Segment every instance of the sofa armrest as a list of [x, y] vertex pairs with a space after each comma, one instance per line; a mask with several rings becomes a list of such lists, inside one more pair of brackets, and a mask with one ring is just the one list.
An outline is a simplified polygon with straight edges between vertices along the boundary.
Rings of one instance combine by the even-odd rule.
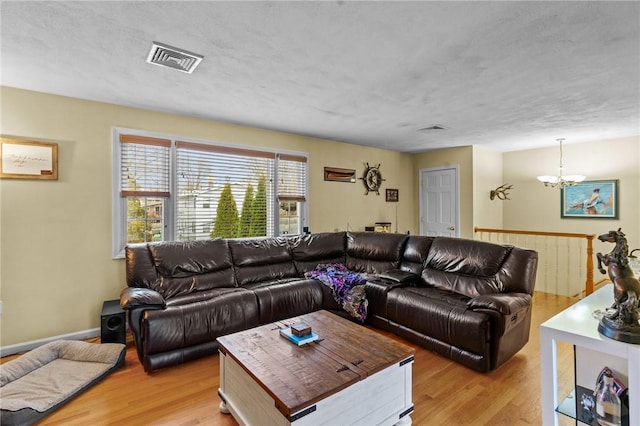
[[120, 304], [123, 310], [131, 310], [136, 308], [157, 309], [166, 309], [166, 302], [160, 293], [147, 288], [127, 287], [122, 290], [120, 296]]
[[495, 293], [497, 294], [483, 295], [471, 299], [467, 304], [468, 308], [475, 311], [483, 311], [495, 315], [506, 316], [515, 314], [531, 306], [532, 302], [531, 295], [524, 293]]
[[467, 302], [467, 307], [474, 311], [487, 313], [496, 319], [496, 327], [494, 330], [500, 336], [504, 335], [524, 321], [530, 321], [530, 317], [532, 301], [531, 295], [524, 293], [498, 293], [478, 296]]
[[525, 293], [496, 293], [477, 297], [467, 302], [467, 307], [473, 311], [486, 313], [492, 317], [491, 338], [491, 369], [496, 368], [510, 358], [526, 344], [529, 338], [532, 313], [532, 295]]

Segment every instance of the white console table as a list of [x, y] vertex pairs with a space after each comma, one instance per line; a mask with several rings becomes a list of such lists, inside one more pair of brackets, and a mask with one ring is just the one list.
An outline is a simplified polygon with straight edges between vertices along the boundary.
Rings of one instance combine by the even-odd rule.
[[593, 312], [598, 309], [605, 311], [613, 302], [613, 284], [608, 284], [540, 325], [542, 384], [542, 415], [543, 425], [558, 425], [558, 418], [559, 414], [556, 410], [560, 402], [558, 392], [557, 349], [557, 342], [562, 341], [583, 348], [626, 360], [626, 365], [628, 377], [629, 406], [629, 425], [640, 425], [640, 345], [629, 344], [611, 339], [601, 335], [597, 330], [599, 320], [593, 317]]

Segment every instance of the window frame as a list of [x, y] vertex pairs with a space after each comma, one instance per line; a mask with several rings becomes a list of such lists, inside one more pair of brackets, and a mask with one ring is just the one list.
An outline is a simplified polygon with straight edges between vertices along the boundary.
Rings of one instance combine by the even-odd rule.
[[120, 136], [127, 135], [151, 138], [171, 139], [169, 166], [169, 196], [164, 199], [162, 221], [164, 225], [164, 241], [176, 241], [177, 227], [176, 199], [180, 199], [176, 193], [177, 189], [177, 142], [183, 142], [240, 150], [247, 150], [274, 154], [276, 158], [274, 168], [273, 175], [268, 177], [267, 185], [271, 185], [272, 200], [271, 198], [274, 236], [281, 235], [278, 190], [278, 165], [279, 157], [300, 157], [306, 159], [306, 167], [304, 179], [305, 195], [305, 201], [299, 201], [299, 213], [300, 217], [299, 232], [302, 233], [308, 222], [309, 186], [309, 153], [228, 143], [218, 141], [194, 139], [186, 137], [119, 127], [112, 127], [112, 259], [124, 258], [127, 241], [127, 198], [121, 195], [121, 178], [120, 171], [122, 154]]

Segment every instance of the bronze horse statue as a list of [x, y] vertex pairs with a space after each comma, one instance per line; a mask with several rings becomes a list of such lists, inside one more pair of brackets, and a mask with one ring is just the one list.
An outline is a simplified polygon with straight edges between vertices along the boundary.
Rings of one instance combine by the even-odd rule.
[[629, 265], [628, 254], [628, 247], [625, 236], [620, 227], [617, 231], [613, 231], [598, 236], [598, 240], [605, 242], [615, 243], [615, 247], [610, 253], [606, 254], [597, 253], [598, 269], [603, 274], [607, 273], [603, 267], [608, 265], [608, 274], [614, 286], [614, 302], [611, 307], [615, 312], [605, 315], [611, 325], [621, 328], [627, 325], [635, 328], [640, 326], [639, 322], [640, 318], [640, 282], [635, 278], [632, 270]]

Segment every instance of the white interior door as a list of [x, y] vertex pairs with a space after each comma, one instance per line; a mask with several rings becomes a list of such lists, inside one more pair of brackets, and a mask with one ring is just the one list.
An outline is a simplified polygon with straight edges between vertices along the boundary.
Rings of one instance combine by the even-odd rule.
[[420, 234], [430, 236], [443, 236], [458, 237], [458, 169], [457, 165], [452, 167], [425, 169], [420, 170]]

